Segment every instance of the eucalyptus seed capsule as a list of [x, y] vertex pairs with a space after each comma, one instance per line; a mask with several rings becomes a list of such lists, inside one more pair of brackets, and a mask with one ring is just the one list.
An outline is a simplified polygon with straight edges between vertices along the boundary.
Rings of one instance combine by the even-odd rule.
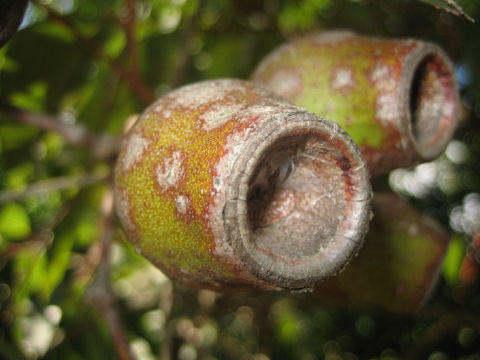
[[197, 286], [217, 289], [238, 288], [256, 288], [280, 290], [308, 289], [342, 268], [361, 246], [369, 221], [371, 193], [368, 170], [359, 150], [349, 136], [336, 124], [285, 102], [269, 91], [247, 81], [235, 80], [213, 80], [186, 86], [171, 92], [152, 104], [141, 116], [124, 141], [116, 168], [115, 187], [117, 211], [129, 238], [140, 252], [171, 277]]
[[452, 63], [439, 46], [423, 41], [410, 39], [381, 39], [362, 36], [346, 31], [331, 31], [312, 34], [292, 41], [276, 49], [262, 61], [252, 75], [252, 80], [266, 86], [292, 103], [338, 123], [346, 130], [360, 148], [368, 164], [372, 177], [400, 167], [410, 166], [421, 160], [435, 158], [444, 150], [456, 127], [459, 108], [458, 92]]

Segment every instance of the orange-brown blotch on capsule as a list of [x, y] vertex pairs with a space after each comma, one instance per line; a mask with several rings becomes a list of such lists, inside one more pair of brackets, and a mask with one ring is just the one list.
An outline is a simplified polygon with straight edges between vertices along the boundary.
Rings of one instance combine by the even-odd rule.
[[271, 92], [250, 82], [224, 79], [197, 83], [172, 91], [151, 105], [139, 118], [124, 140], [116, 168], [115, 189], [117, 211], [128, 236], [138, 250], [171, 277], [193, 285], [218, 289], [257, 288], [275, 290], [291, 290], [310, 289], [319, 281], [342, 269], [362, 244], [370, 216], [371, 191], [368, 170], [359, 150], [349, 136], [336, 124], [283, 101]]

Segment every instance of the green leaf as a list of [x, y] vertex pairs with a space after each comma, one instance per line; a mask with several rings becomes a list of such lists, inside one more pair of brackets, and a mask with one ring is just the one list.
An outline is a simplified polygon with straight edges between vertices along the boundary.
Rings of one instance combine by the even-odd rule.
[[47, 264], [45, 272], [45, 277], [43, 282], [43, 286], [39, 289], [41, 294], [44, 299], [49, 299], [53, 292], [64, 279], [66, 271], [67, 271], [72, 253], [72, 249], [76, 239], [73, 233], [54, 240], [55, 242], [53, 248], [50, 252], [50, 258]]
[[289, 33], [296, 30], [303, 29], [308, 29], [312, 27], [323, 12], [331, 6], [333, 2], [330, 0], [301, 0], [303, 1], [286, 2], [285, 6], [281, 10], [278, 17], [278, 22], [279, 26], [284, 32]]
[[9, 203], [3, 207], [0, 211], [0, 235], [9, 239], [16, 240], [21, 239], [27, 236], [30, 232], [30, 221], [28, 215], [26, 211], [23, 207], [16, 203]]
[[11, 189], [15, 189], [17, 190], [25, 188], [33, 175], [34, 175], [35, 171], [33, 164], [28, 162], [24, 162], [13, 168], [11, 168], [7, 175], [6, 184], [7, 188]]
[[45, 249], [41, 247], [33, 247], [29, 248], [27, 247], [17, 254], [14, 260], [14, 265], [16, 276], [22, 279], [15, 287], [13, 294], [14, 302], [19, 306], [27, 298], [32, 294], [40, 290], [45, 286], [45, 282], [47, 266], [47, 259]]
[[443, 269], [443, 273], [444, 277], [449, 284], [454, 284], [458, 282], [458, 276], [459, 272], [463, 259], [465, 255], [465, 243], [463, 239], [460, 235], [456, 235], [452, 237], [444, 262]]
[[4, 150], [7, 151], [20, 148], [27, 145], [30, 142], [37, 136], [38, 132], [36, 128], [28, 126], [11, 123], [0, 124], [0, 141]]
[[90, 59], [71, 37], [62, 35], [69, 32], [55, 24], [43, 24], [39, 23], [20, 31], [11, 42], [7, 50], [7, 57], [17, 65], [13, 71], [4, 71], [0, 74], [1, 96], [24, 95], [43, 100], [47, 111], [54, 112], [58, 109], [62, 97], [81, 86], [87, 79], [90, 63]]
[[24, 360], [25, 358], [21, 352], [17, 349], [17, 347], [11, 344], [6, 340], [2, 337], [0, 339], [0, 355], [3, 359], [10, 360]]
[[475, 20], [466, 13], [465, 12], [460, 5], [457, 4], [455, 0], [419, 0], [421, 1], [436, 7], [436, 8], [440, 8], [455, 15], [459, 16], [463, 16], [469, 20], [473, 22], [475, 22]]

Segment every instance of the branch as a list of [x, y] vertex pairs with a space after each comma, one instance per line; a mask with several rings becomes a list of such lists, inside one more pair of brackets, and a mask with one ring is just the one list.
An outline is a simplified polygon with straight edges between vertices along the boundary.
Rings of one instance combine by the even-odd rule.
[[61, 135], [67, 143], [76, 146], [85, 147], [92, 151], [93, 156], [98, 159], [105, 159], [117, 154], [120, 146], [120, 140], [106, 136], [98, 136], [89, 132], [85, 127], [75, 124], [66, 124], [55, 118], [49, 115], [35, 113], [6, 104], [0, 104], [0, 112], [24, 124], [31, 125], [43, 130], [52, 131]]
[[199, 0], [199, 1], [195, 15], [192, 17], [184, 36], [184, 46], [178, 62], [178, 65], [175, 71], [173, 80], [171, 84], [171, 88], [175, 88], [181, 85], [185, 76], [185, 73], [189, 63], [189, 57], [192, 46], [192, 40], [197, 32], [200, 18], [202, 10], [205, 4], [205, 0]]
[[101, 232], [102, 251], [100, 263], [96, 272], [96, 276], [88, 288], [85, 294], [85, 299], [92, 307], [96, 308], [103, 317], [108, 327], [119, 359], [124, 360], [133, 360], [134, 358], [130, 350], [128, 339], [119, 314], [118, 303], [111, 286], [110, 277], [110, 267], [109, 260], [110, 250], [114, 235], [114, 218], [113, 193], [110, 189], [104, 197], [102, 204], [102, 212], [103, 220]]
[[31, 0], [34, 4], [45, 9], [49, 18], [62, 25], [69, 30], [83, 48], [91, 53], [96, 57], [105, 61], [109, 64], [116, 73], [125, 80], [132, 91], [141, 102], [145, 105], [149, 105], [154, 101], [156, 97], [150, 88], [141, 78], [138, 73], [127, 68], [119, 61], [109, 56], [96, 42], [82, 34], [71, 20], [60, 13], [41, 3], [37, 0]]
[[21, 190], [13, 190], [0, 193], [0, 205], [8, 202], [13, 201], [30, 196], [37, 195], [47, 192], [66, 189], [74, 187], [82, 187], [90, 185], [107, 179], [109, 175], [109, 170], [104, 170], [89, 174], [77, 176], [67, 176], [52, 178], [32, 184], [25, 189]]
[[126, 45], [129, 57], [131, 62], [132, 68], [132, 72], [136, 73], [139, 77], [140, 72], [139, 70], [138, 45], [136, 39], [136, 9], [135, 11], [136, 0], [125, 0], [125, 14], [120, 20], [125, 32], [127, 44]]

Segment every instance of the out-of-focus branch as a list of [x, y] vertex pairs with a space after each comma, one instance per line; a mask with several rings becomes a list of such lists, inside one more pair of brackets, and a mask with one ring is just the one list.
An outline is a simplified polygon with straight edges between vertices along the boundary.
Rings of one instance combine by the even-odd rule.
[[0, 194], [0, 204], [2, 204], [30, 196], [52, 191], [66, 189], [74, 187], [82, 187], [90, 185], [107, 179], [109, 175], [108, 169], [103, 171], [99, 171], [89, 174], [74, 176], [67, 176], [52, 178], [29, 185], [28, 187], [22, 190], [14, 190], [2, 192]]
[[124, 16], [122, 16], [120, 20], [123, 27], [126, 37], [126, 43], [128, 55], [130, 60], [133, 72], [140, 76], [138, 50], [138, 44], [136, 40], [136, 0], [125, 0]]
[[110, 189], [106, 194], [103, 199], [101, 208], [103, 219], [100, 232], [102, 247], [101, 259], [97, 269], [95, 278], [87, 289], [85, 296], [87, 302], [93, 307], [97, 309], [104, 318], [110, 332], [119, 360], [133, 360], [134, 358], [130, 350], [129, 342], [119, 313], [118, 304], [111, 285], [109, 256], [114, 234], [114, 218], [113, 193]]
[[89, 132], [87, 129], [80, 125], [74, 124], [66, 124], [49, 115], [41, 114], [32, 112], [9, 105], [5, 104], [0, 104], [0, 112], [22, 123], [34, 126], [40, 129], [44, 130], [57, 132], [63, 137], [65, 141], [72, 145], [84, 147], [90, 150], [95, 158], [100, 159], [106, 159], [118, 153], [120, 144], [120, 140], [107, 136], [98, 136]]
[[194, 38], [198, 31], [201, 14], [205, 4], [205, 0], [199, 0], [196, 12], [191, 19], [186, 30], [184, 34], [184, 44], [177, 67], [175, 71], [173, 80], [170, 87], [175, 88], [181, 85], [185, 77], [185, 74], [189, 64], [189, 59], [192, 48], [192, 43]]
[[47, 6], [41, 3], [37, 0], [31, 0], [34, 4], [45, 9], [49, 18], [62, 25], [69, 30], [83, 48], [91, 53], [96, 57], [107, 62], [112, 68], [116, 72], [124, 79], [132, 91], [144, 105], [149, 105], [155, 100], [155, 96], [153, 92], [136, 71], [133, 71], [129, 69], [116, 59], [109, 56], [96, 42], [82, 34], [71, 20], [67, 17]]

